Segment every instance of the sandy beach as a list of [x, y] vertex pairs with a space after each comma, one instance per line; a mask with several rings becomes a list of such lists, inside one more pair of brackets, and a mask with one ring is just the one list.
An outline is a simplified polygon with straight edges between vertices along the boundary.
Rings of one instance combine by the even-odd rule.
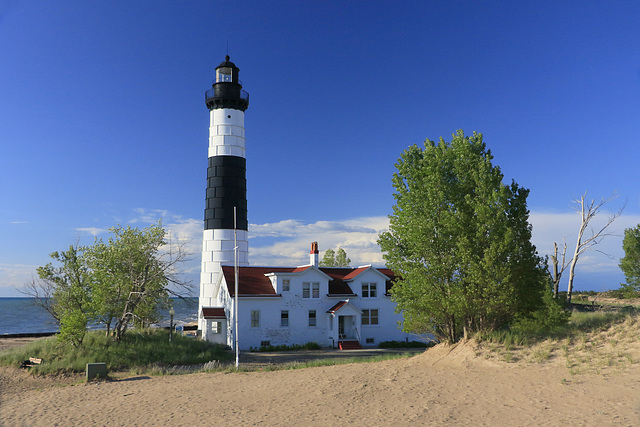
[[437, 346], [413, 357], [389, 361], [283, 371], [269, 371], [245, 373], [202, 373], [168, 376], [136, 376], [109, 382], [81, 383], [81, 377], [61, 379], [33, 378], [27, 372], [6, 368], [0, 370], [0, 419], [3, 426], [59, 426], [82, 425], [137, 426], [150, 425], [192, 426], [204, 423], [218, 425], [446, 425], [622, 425], [640, 425], [640, 368], [635, 364], [596, 373], [572, 374], [560, 361], [541, 364], [509, 363], [487, 359], [478, 355], [470, 343], [455, 347]]

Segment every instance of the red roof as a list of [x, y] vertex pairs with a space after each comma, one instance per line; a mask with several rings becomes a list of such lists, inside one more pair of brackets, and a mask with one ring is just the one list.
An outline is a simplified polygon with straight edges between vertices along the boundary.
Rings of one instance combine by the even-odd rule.
[[329, 313], [334, 313], [338, 311], [339, 309], [348, 304], [348, 301], [340, 301], [332, 307], [326, 312]]
[[[294, 267], [262, 267], [245, 266], [239, 267], [239, 296], [253, 296], [276, 297], [281, 296], [274, 291], [270, 278], [265, 275], [272, 273], [299, 273], [308, 270], [312, 266]], [[330, 277], [329, 286], [329, 296], [355, 296], [355, 294], [347, 282], [351, 278], [353, 278], [369, 267], [364, 267], [356, 268], [320, 267], [319, 270]], [[222, 270], [225, 278], [230, 296], [235, 298], [234, 279], [234, 266], [222, 266]], [[374, 268], [393, 280], [395, 276], [391, 270], [384, 268]], [[387, 290], [390, 289], [391, 282], [387, 281]]]
[[206, 319], [226, 319], [226, 316], [224, 308], [212, 307], [203, 307], [202, 310], [203, 317]]
[[366, 266], [364, 267], [360, 267], [355, 269], [351, 269], [353, 270], [342, 279], [344, 280], [351, 280], [364, 271], [370, 267]]

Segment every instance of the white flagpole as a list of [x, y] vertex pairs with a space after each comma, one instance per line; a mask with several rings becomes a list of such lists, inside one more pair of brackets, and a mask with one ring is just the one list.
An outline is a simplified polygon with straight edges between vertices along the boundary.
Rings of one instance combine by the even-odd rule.
[[237, 233], [237, 223], [236, 208], [234, 205], [234, 268], [235, 290], [234, 316], [235, 324], [234, 328], [235, 330], [235, 366], [237, 371], [239, 365], [239, 359], [238, 336], [238, 256]]

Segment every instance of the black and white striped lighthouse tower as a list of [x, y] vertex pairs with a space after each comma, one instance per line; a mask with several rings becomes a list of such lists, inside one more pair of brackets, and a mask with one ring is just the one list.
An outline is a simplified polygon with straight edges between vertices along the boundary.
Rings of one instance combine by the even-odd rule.
[[[234, 207], [236, 212], [235, 225], [238, 250], [238, 266], [248, 266], [248, 232], [246, 189], [246, 168], [244, 114], [249, 104], [249, 94], [243, 90], [239, 77], [239, 70], [227, 55], [224, 61], [216, 69], [216, 75], [211, 89], [206, 92], [205, 98], [210, 117], [206, 201], [204, 217], [203, 247], [200, 286], [199, 313], [202, 313], [202, 307], [216, 306], [214, 290], [223, 265], [233, 265], [235, 261], [234, 228]], [[199, 329], [203, 330], [206, 324], [199, 314]]]

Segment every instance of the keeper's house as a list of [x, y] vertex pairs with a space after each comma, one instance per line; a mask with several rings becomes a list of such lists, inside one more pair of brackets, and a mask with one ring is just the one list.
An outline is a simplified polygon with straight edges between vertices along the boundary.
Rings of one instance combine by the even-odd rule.
[[[383, 341], [416, 339], [415, 336], [401, 331], [402, 315], [395, 313], [395, 304], [388, 293], [395, 275], [389, 269], [366, 266], [355, 268], [327, 268], [318, 266], [318, 247], [315, 241], [311, 249], [309, 265], [292, 268], [239, 266], [238, 295], [238, 347], [242, 350], [270, 345], [290, 345], [314, 342], [324, 347], [347, 348], [373, 347]], [[234, 325], [235, 281], [234, 267], [225, 265], [221, 269], [208, 305], [201, 308], [200, 319], [205, 320], [201, 336], [206, 340], [234, 346], [235, 338], [233, 332]]]

